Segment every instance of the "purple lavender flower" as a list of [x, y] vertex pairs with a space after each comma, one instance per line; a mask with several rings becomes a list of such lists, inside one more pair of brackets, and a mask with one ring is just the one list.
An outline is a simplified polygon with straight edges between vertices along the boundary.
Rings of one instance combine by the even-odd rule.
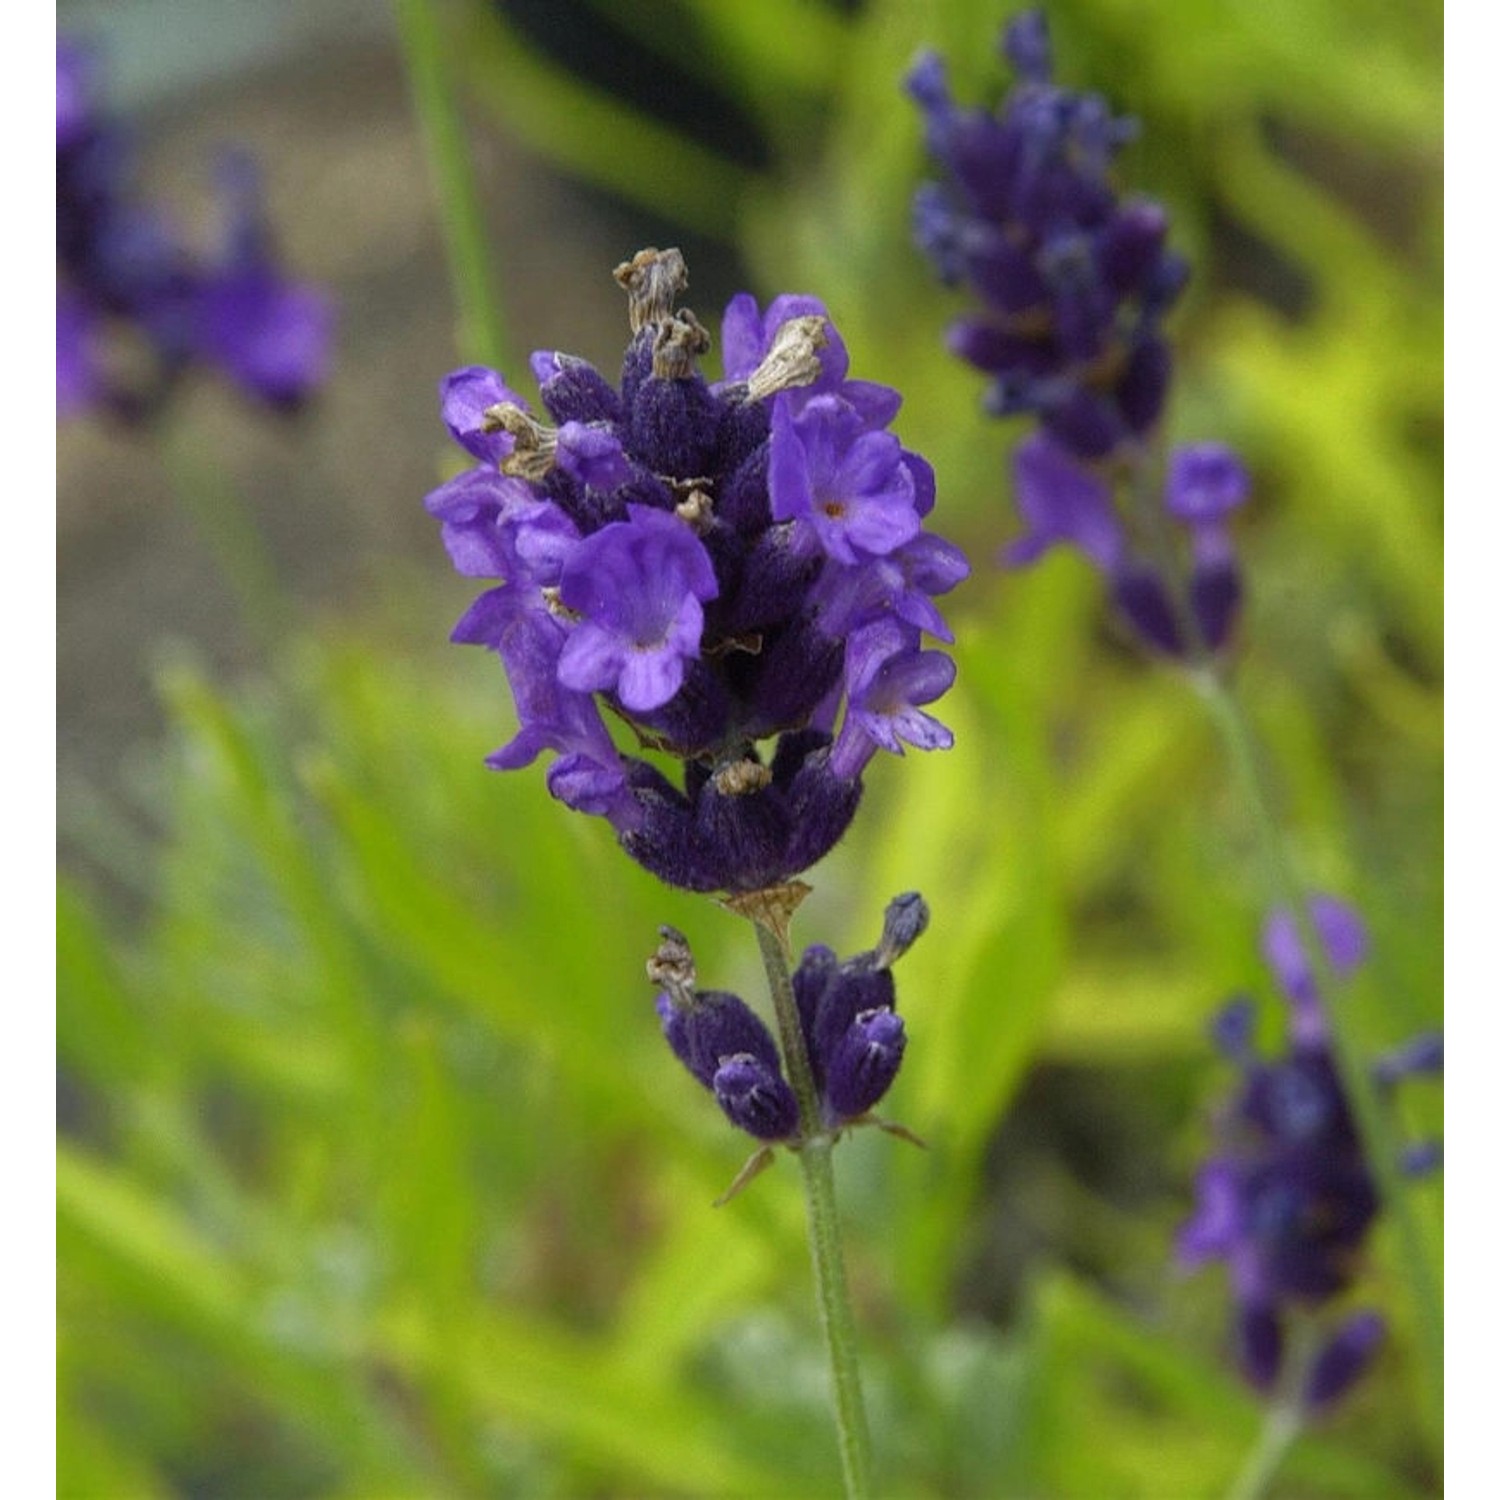
[[[952, 640], [934, 601], [968, 575], [960, 550], [923, 528], [936, 496], [931, 469], [888, 430], [901, 398], [889, 388], [848, 378], [848, 353], [817, 299], [785, 295], [762, 312], [742, 293], [724, 314], [725, 379], [710, 386], [696, 368], [709, 337], [692, 312], [674, 307], [687, 276], [679, 251], [645, 250], [617, 270], [634, 332], [617, 389], [586, 361], [545, 349], [531, 357], [548, 423], [493, 370], [472, 366], [447, 376], [440, 395], [445, 425], [478, 465], [426, 497], [459, 572], [502, 580], [465, 615], [453, 638], [495, 649], [505, 665], [522, 729], [489, 764], [510, 769], [549, 747], [560, 755], [547, 784], [568, 805], [608, 817], [627, 853], [668, 883], [695, 890], [753, 891], [787, 880], [823, 856], [843, 834], [860, 798], [863, 771], [877, 747], [947, 747], [952, 735], [917, 707], [938, 698], [954, 678], [950, 659], [919, 646], [923, 633]], [[646, 747], [682, 762], [681, 780], [612, 745], [600, 708]], [[737, 1065], [734, 1098], [763, 1100], [766, 1083]], [[888, 1024], [870, 1033], [890, 1049]]]
[[699, 657], [704, 621], [703, 604], [718, 595], [718, 584], [709, 554], [696, 534], [672, 514], [642, 505], [629, 507], [628, 520], [609, 524], [580, 542], [572, 551], [563, 570], [559, 591], [562, 604], [579, 616], [558, 660], [558, 677], [565, 686], [581, 691], [606, 690], [616, 693], [624, 709], [641, 714], [661, 707], [677, 694], [684, 680], [686, 663]]
[[[888, 905], [880, 946], [841, 962], [828, 947], [809, 946], [792, 977], [800, 1028], [818, 1095], [819, 1118], [808, 1128], [836, 1132], [850, 1124], [863, 1123], [894, 1082], [907, 1044], [904, 1023], [895, 1010], [895, 984], [889, 969], [925, 929], [929, 911], [919, 895], [907, 892]], [[726, 992], [696, 990], [687, 941], [672, 929], [663, 928], [664, 944], [647, 970], [664, 985], [655, 1002], [666, 1040], [689, 1072], [714, 1094], [731, 1123], [764, 1141], [795, 1140], [804, 1128], [770, 1031], [741, 998]]]
[[953, 351], [992, 378], [986, 405], [994, 415], [1034, 413], [1052, 438], [1080, 458], [1094, 460], [1139, 441], [1154, 429], [1165, 401], [1170, 358], [1157, 329], [1187, 279], [1185, 262], [1165, 247], [1166, 217], [1155, 202], [1119, 199], [1110, 174], [1119, 149], [1134, 135], [1134, 122], [1113, 117], [1102, 99], [1055, 86], [1045, 18], [1035, 10], [1014, 18], [1003, 35], [1003, 49], [1020, 80], [997, 111], [959, 108], [951, 97], [941, 59], [924, 53], [907, 77], [908, 90], [925, 115], [928, 150], [944, 170], [946, 182], [924, 184], [913, 207], [916, 238], [944, 281], [967, 284], [980, 300], [980, 310], [955, 321], [948, 338]]
[[204, 360], [222, 369], [242, 391], [270, 406], [293, 410], [326, 380], [333, 328], [333, 307], [328, 295], [311, 285], [289, 281], [280, 270], [263, 202], [258, 168], [244, 152], [225, 152], [218, 167], [218, 184], [224, 203], [225, 223], [220, 253], [201, 268], [193, 312], [195, 349]]
[[[296, 408], [325, 379], [334, 315], [324, 292], [284, 278], [275, 259], [253, 167], [241, 153], [227, 153], [220, 164], [219, 185], [227, 209], [222, 248], [212, 257], [194, 254], [162, 213], [140, 200], [134, 186], [132, 152], [124, 129], [97, 107], [95, 58], [77, 43], [60, 38], [57, 53], [58, 402], [60, 415], [100, 407], [137, 421], [158, 408], [176, 382], [196, 363], [218, 368], [249, 396], [276, 409]], [[131, 329], [154, 356], [146, 377], [129, 386], [110, 376], [107, 345]]]
[[1031, 563], [1058, 544], [1076, 547], [1104, 576], [1117, 614], [1145, 649], [1180, 660], [1218, 656], [1231, 643], [1244, 591], [1226, 520], [1248, 496], [1248, 476], [1235, 454], [1218, 444], [1181, 447], [1167, 460], [1164, 484], [1153, 473], [1155, 446], [1170, 385], [1171, 355], [1160, 325], [1187, 281], [1187, 263], [1167, 246], [1168, 215], [1153, 200], [1120, 197], [1112, 174], [1119, 151], [1134, 134], [1133, 122], [1113, 116], [1103, 99], [1054, 85], [1048, 25], [1039, 10], [1015, 16], [1004, 32], [1003, 49], [1019, 80], [996, 111], [960, 108], [952, 99], [941, 60], [926, 53], [909, 73], [908, 89], [924, 113], [929, 151], [945, 171], [945, 182], [923, 184], [914, 201], [915, 236], [944, 282], [967, 285], [980, 307], [957, 318], [947, 331], [950, 350], [991, 377], [985, 404], [992, 416], [1033, 416], [1040, 429], [1014, 452], [1014, 492], [1024, 531], [1004, 555], [1013, 566]]
[[[1285, 1050], [1279, 1057], [1262, 1057], [1253, 1046], [1253, 1011], [1244, 996], [1232, 1001], [1212, 1027], [1220, 1050], [1241, 1070], [1241, 1086], [1217, 1119], [1218, 1150], [1197, 1173], [1195, 1212], [1178, 1233], [1178, 1262], [1190, 1269], [1217, 1258], [1227, 1264], [1235, 1297], [1238, 1356], [1243, 1374], [1258, 1390], [1271, 1390], [1282, 1373], [1286, 1323], [1294, 1317], [1317, 1318], [1352, 1286], [1358, 1272], [1359, 1256], [1379, 1207], [1376, 1186], [1332, 1058], [1311, 970], [1288, 912], [1270, 915], [1262, 932], [1263, 953], [1293, 1016]], [[1308, 1411], [1322, 1411], [1346, 1393], [1374, 1356], [1384, 1326], [1374, 1313], [1361, 1313], [1323, 1336], [1300, 1397]], [[1335, 972], [1346, 973], [1364, 961], [1369, 945], [1363, 924], [1352, 908], [1325, 895], [1309, 901], [1311, 919]], [[1426, 1037], [1409, 1050], [1424, 1063], [1431, 1061], [1434, 1045]]]
[[898, 440], [889, 433], [868, 429], [858, 409], [835, 395], [815, 397], [797, 409], [788, 393], [778, 397], [771, 422], [769, 489], [773, 519], [805, 526], [811, 546], [847, 568], [890, 554], [917, 536], [922, 522], [916, 508], [916, 488]]
[[887, 618], [862, 627], [850, 637], [846, 660], [847, 712], [829, 764], [842, 776], [856, 776], [879, 747], [900, 755], [902, 742], [924, 749], [949, 748], [953, 742], [951, 731], [918, 707], [941, 696], [951, 685], [956, 671], [951, 659], [939, 652], [917, 650], [918, 631], [899, 620]]

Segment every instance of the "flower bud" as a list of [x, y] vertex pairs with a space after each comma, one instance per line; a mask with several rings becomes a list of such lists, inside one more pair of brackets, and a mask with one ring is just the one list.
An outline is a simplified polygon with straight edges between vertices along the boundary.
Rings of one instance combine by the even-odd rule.
[[1310, 1413], [1325, 1411], [1345, 1395], [1371, 1365], [1385, 1336], [1385, 1321], [1374, 1311], [1363, 1311], [1352, 1316], [1341, 1325], [1317, 1354], [1309, 1371], [1302, 1395], [1302, 1404]]

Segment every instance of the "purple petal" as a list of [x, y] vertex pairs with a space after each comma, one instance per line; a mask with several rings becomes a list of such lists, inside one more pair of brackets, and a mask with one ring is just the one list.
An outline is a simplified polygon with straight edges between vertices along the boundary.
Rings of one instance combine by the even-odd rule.
[[1062, 543], [1075, 545], [1103, 571], [1113, 571], [1123, 556], [1124, 533], [1114, 509], [1108, 485], [1078, 463], [1058, 445], [1039, 433], [1017, 448], [1013, 460], [1016, 506], [1027, 527], [1027, 535], [1012, 551], [1012, 561], [1020, 553], [1028, 562], [1052, 545]]
[[1249, 475], [1239, 457], [1226, 446], [1214, 442], [1176, 448], [1171, 458], [1165, 490], [1166, 509], [1177, 519], [1191, 526], [1220, 522], [1232, 511], [1244, 503], [1249, 494]]
[[648, 712], [670, 701], [681, 687], [684, 675], [683, 657], [666, 650], [627, 653], [619, 669], [617, 690], [621, 703], [632, 712]]
[[484, 413], [494, 405], [510, 403], [527, 410], [527, 404], [507, 386], [502, 376], [488, 367], [469, 366], [450, 373], [440, 383], [442, 417], [454, 439], [474, 456], [485, 462], [496, 464], [513, 450], [515, 440], [512, 435], [504, 431], [488, 432], [484, 431]]

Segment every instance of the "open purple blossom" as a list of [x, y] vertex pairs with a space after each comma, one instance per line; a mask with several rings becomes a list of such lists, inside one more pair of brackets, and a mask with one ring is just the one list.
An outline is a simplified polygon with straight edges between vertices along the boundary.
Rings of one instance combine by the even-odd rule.
[[916, 485], [904, 462], [900, 442], [888, 432], [869, 429], [858, 408], [836, 395], [818, 396], [797, 408], [788, 393], [778, 397], [772, 425], [769, 486], [773, 519], [805, 525], [815, 547], [829, 558], [848, 567], [889, 554], [916, 537], [922, 522], [916, 508]]
[[1057, 544], [1072, 545], [1102, 571], [1111, 572], [1123, 562], [1125, 550], [1124, 528], [1114, 508], [1110, 487], [1103, 478], [1078, 463], [1063, 447], [1038, 434], [1020, 444], [1013, 459], [1016, 505], [1026, 527], [1024, 535], [1010, 546], [1006, 559], [1014, 565], [1032, 563]]
[[576, 690], [614, 691], [625, 709], [639, 713], [659, 708], [675, 696], [683, 682], [686, 662], [698, 658], [704, 622], [703, 604], [717, 596], [718, 586], [710, 557], [696, 534], [673, 515], [645, 506], [631, 506], [626, 521], [613, 522], [581, 541], [572, 551], [562, 573], [559, 592], [562, 604], [579, 616], [559, 657], [558, 675], [563, 684]]
[[[133, 421], [155, 411], [179, 379], [194, 367], [213, 368], [258, 402], [280, 410], [298, 407], [326, 378], [333, 323], [332, 305], [324, 291], [286, 278], [275, 253], [254, 166], [242, 152], [224, 152], [217, 173], [224, 218], [221, 245], [211, 254], [194, 251], [157, 207], [142, 200], [135, 186], [132, 145], [123, 126], [98, 107], [96, 59], [87, 49], [64, 37], [57, 48], [58, 403], [60, 415], [101, 408]], [[111, 348], [123, 340], [142, 344], [152, 357], [145, 374], [126, 383], [115, 371]]]
[[[1323, 1331], [1297, 1396], [1306, 1411], [1321, 1412], [1341, 1398], [1373, 1360], [1383, 1337], [1383, 1322], [1374, 1312], [1359, 1312], [1327, 1327], [1327, 1315], [1357, 1279], [1361, 1254], [1380, 1205], [1377, 1188], [1330, 1050], [1310, 967], [1288, 912], [1274, 912], [1264, 925], [1261, 948], [1293, 1017], [1283, 1052], [1267, 1058], [1255, 1049], [1253, 1007], [1244, 996], [1231, 1002], [1212, 1025], [1219, 1050], [1240, 1069], [1240, 1085], [1216, 1119], [1216, 1152], [1198, 1169], [1195, 1212], [1178, 1233], [1178, 1261], [1189, 1270], [1215, 1259], [1227, 1265], [1236, 1306], [1234, 1323], [1240, 1370], [1255, 1388], [1270, 1392], [1283, 1377], [1287, 1325], [1294, 1319], [1312, 1320]], [[1309, 902], [1312, 925], [1335, 973], [1346, 974], [1365, 960], [1369, 941], [1354, 909], [1325, 895]], [[1425, 1065], [1441, 1055], [1430, 1037], [1402, 1049]], [[1389, 1070], [1388, 1084], [1405, 1073], [1399, 1066]]]
[[[835, 1132], [850, 1124], [864, 1122], [893, 1084], [907, 1046], [904, 1022], [895, 1009], [896, 998], [891, 966], [926, 928], [928, 907], [914, 892], [890, 902], [880, 946], [841, 962], [831, 950], [818, 944], [807, 948], [792, 978], [802, 1036], [817, 1093], [819, 1117], [808, 1128]], [[668, 1045], [700, 1084], [713, 1092], [729, 1121], [762, 1141], [795, 1140], [805, 1128], [770, 1031], [742, 999], [724, 991], [697, 991], [690, 977], [690, 959], [684, 938], [671, 929], [663, 929], [664, 944], [648, 970], [667, 986], [656, 996], [656, 1008]]]
[[[920, 709], [952, 684], [952, 661], [920, 646], [922, 634], [952, 640], [934, 601], [968, 575], [959, 549], [923, 528], [936, 496], [931, 468], [888, 430], [901, 402], [893, 389], [848, 378], [848, 353], [816, 298], [780, 296], [763, 313], [745, 293], [724, 314], [724, 379], [711, 386], [697, 368], [710, 338], [693, 313], [675, 306], [687, 276], [679, 251], [644, 251], [617, 269], [634, 331], [617, 387], [586, 361], [549, 349], [530, 358], [542, 402], [535, 410], [494, 370], [473, 365], [447, 376], [440, 391], [444, 424], [476, 464], [426, 497], [459, 572], [500, 581], [466, 613], [453, 638], [496, 650], [506, 670], [522, 727], [489, 764], [507, 770], [550, 748], [558, 754], [547, 785], [567, 805], [608, 818], [627, 854], [668, 883], [693, 890], [745, 892], [784, 882], [821, 858], [843, 834], [860, 800], [863, 770], [877, 748], [946, 748], [952, 735]], [[746, 1063], [731, 1078], [748, 1117], [764, 1103], [766, 1082]], [[680, 779], [611, 740], [606, 722], [682, 766]]]
[[851, 636], [846, 659], [848, 708], [830, 763], [840, 775], [857, 775], [879, 747], [900, 755], [902, 742], [923, 749], [950, 748], [953, 741], [951, 731], [919, 708], [946, 693], [956, 674], [951, 659], [939, 652], [917, 650], [918, 631], [896, 619], [885, 618], [863, 627]]

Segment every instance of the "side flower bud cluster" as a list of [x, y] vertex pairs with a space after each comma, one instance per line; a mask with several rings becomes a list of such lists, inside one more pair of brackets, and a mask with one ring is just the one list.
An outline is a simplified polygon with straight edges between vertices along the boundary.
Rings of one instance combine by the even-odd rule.
[[[953, 639], [932, 601], [968, 575], [960, 550], [923, 528], [936, 496], [931, 468], [888, 430], [902, 399], [893, 389], [848, 377], [848, 355], [822, 304], [810, 296], [779, 296], [763, 313], [746, 293], [732, 300], [722, 320], [724, 379], [711, 385], [696, 368], [710, 337], [692, 312], [674, 305], [687, 280], [680, 252], [645, 250], [618, 268], [633, 331], [618, 388], [583, 359], [541, 350], [531, 360], [549, 423], [490, 368], [466, 367], [443, 382], [442, 413], [452, 436], [478, 463], [426, 497], [459, 573], [500, 580], [460, 619], [452, 639], [493, 649], [503, 661], [520, 721], [519, 734], [488, 760], [495, 769], [515, 769], [551, 749], [548, 789], [573, 809], [608, 818], [627, 853], [667, 883], [697, 891], [753, 891], [787, 880], [820, 859], [843, 834], [861, 797], [863, 770], [877, 749], [947, 748], [951, 733], [922, 709], [952, 684], [953, 662], [921, 638]], [[637, 747], [681, 762], [680, 783], [641, 756], [617, 750], [601, 710], [625, 727]]]
[[[1371, 1309], [1340, 1314], [1333, 1306], [1357, 1279], [1361, 1252], [1379, 1208], [1376, 1186], [1335, 1068], [1313, 973], [1290, 913], [1277, 910], [1264, 925], [1262, 950], [1290, 1010], [1285, 1051], [1278, 1057], [1263, 1057], [1253, 1045], [1254, 1007], [1247, 997], [1230, 1001], [1213, 1024], [1217, 1046], [1241, 1071], [1241, 1084], [1216, 1121], [1217, 1150], [1198, 1171], [1196, 1211], [1179, 1233], [1178, 1260], [1189, 1269], [1216, 1258], [1228, 1264], [1236, 1306], [1237, 1357], [1243, 1374], [1256, 1389], [1269, 1392], [1284, 1378], [1288, 1323], [1299, 1317], [1315, 1320], [1321, 1337], [1295, 1395], [1305, 1411], [1316, 1413], [1335, 1404], [1370, 1366], [1384, 1337], [1383, 1319]], [[1363, 923], [1350, 907], [1321, 895], [1310, 902], [1310, 917], [1334, 974], [1346, 974], [1363, 963], [1368, 945]], [[1375, 1066], [1376, 1079], [1388, 1088], [1402, 1077], [1441, 1070], [1441, 1037], [1422, 1035]], [[1436, 1149], [1420, 1151], [1421, 1165], [1435, 1165]]]
[[1103, 573], [1120, 616], [1145, 648], [1176, 659], [1218, 654], [1230, 641], [1243, 596], [1226, 517], [1248, 496], [1248, 477], [1235, 455], [1217, 443], [1182, 447], [1170, 456], [1164, 481], [1152, 474], [1151, 448], [1169, 393], [1173, 358], [1161, 325], [1188, 280], [1188, 262], [1167, 245], [1168, 214], [1152, 199], [1120, 196], [1113, 177], [1117, 154], [1135, 133], [1134, 121], [1113, 116], [1104, 99], [1055, 85], [1047, 24], [1039, 11], [1014, 17], [1003, 33], [1002, 50], [1018, 79], [995, 110], [959, 108], [950, 96], [941, 60], [923, 55], [908, 76], [908, 89], [924, 113], [928, 148], [946, 178], [919, 188], [914, 205], [915, 237], [947, 284], [965, 284], [981, 305], [950, 325], [951, 350], [992, 378], [985, 404], [992, 416], [1032, 416], [1040, 429], [1014, 453], [1014, 493], [1025, 530], [1006, 555], [1012, 565], [1031, 563], [1056, 544], [1072, 545]]
[[[296, 408], [325, 378], [333, 323], [332, 304], [321, 290], [286, 279], [277, 262], [254, 164], [240, 152], [226, 152], [219, 163], [218, 185], [223, 205], [222, 245], [214, 256], [196, 254], [177, 234], [166, 215], [141, 199], [135, 188], [131, 146], [123, 125], [98, 107], [95, 56], [64, 38], [57, 47], [57, 394], [60, 415], [102, 406], [129, 420], [141, 420], [159, 405], [179, 377], [196, 364], [215, 368], [255, 400], [280, 409]], [[114, 368], [117, 346], [134, 342], [149, 352], [149, 366], [127, 382]]]
[[[928, 908], [915, 893], [897, 897], [888, 908], [882, 941], [877, 948], [842, 961], [826, 946], [807, 947], [792, 977], [799, 1025], [817, 1098], [818, 1114], [810, 1129], [832, 1131], [863, 1120], [891, 1087], [907, 1046], [904, 1022], [897, 1012], [892, 965], [927, 926]], [[763, 1142], [796, 1141], [804, 1132], [797, 1098], [783, 1071], [780, 1054], [768, 1028], [741, 998], [728, 992], [696, 990], [685, 940], [664, 928], [664, 943], [647, 971], [662, 985], [655, 1002], [667, 1042], [688, 1071], [711, 1092], [732, 1124]]]

